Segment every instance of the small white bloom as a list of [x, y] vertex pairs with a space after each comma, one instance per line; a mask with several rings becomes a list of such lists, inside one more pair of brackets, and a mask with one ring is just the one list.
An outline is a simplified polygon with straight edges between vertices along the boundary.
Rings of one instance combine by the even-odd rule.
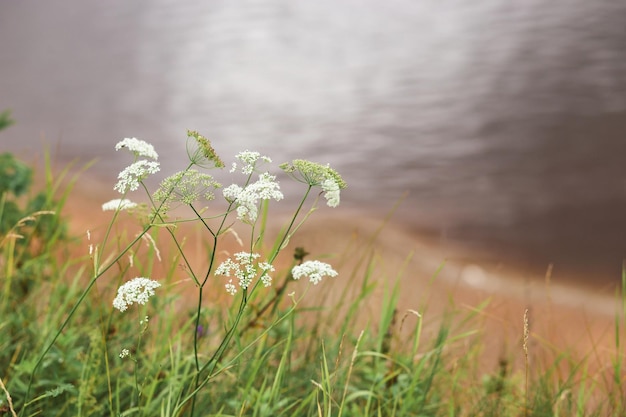
[[[235, 261], [230, 258], [220, 264], [215, 270], [215, 274], [230, 277], [233, 275], [239, 280], [239, 286], [243, 289], [247, 289], [250, 285], [255, 277], [261, 272], [260, 278], [264, 286], [269, 287], [271, 284], [272, 280], [268, 273], [275, 270], [273, 266], [266, 262], [261, 262], [255, 265], [255, 261], [261, 256], [257, 253], [239, 252], [234, 255]], [[238, 291], [236, 287], [232, 282], [232, 278], [225, 286], [227, 292], [233, 295]]]
[[334, 208], [338, 206], [340, 202], [340, 189], [339, 185], [334, 179], [328, 178], [322, 182], [321, 187], [324, 193], [324, 196], [327, 201], [327, 205]]
[[260, 278], [264, 286], [267, 287], [271, 286], [272, 282], [272, 279], [268, 272], [274, 272], [275, 270], [276, 269], [272, 265], [267, 262], [262, 262], [258, 264], [259, 268], [261, 268], [263, 272], [261, 277]]
[[156, 160], [158, 159], [158, 155], [152, 145], [142, 140], [135, 138], [126, 138], [121, 141], [117, 143], [115, 147], [116, 151], [122, 148], [126, 148], [137, 156], [150, 158]]
[[130, 351], [128, 349], [124, 348], [125, 349], [122, 349], [119, 355], [120, 358], [123, 359], [129, 356], [130, 356]]
[[139, 160], [126, 168], [118, 174], [118, 181], [113, 189], [123, 194], [129, 191], [134, 191], [139, 187], [139, 183], [147, 177], [148, 175], [153, 174], [159, 171], [159, 163], [145, 160]]
[[260, 262], [259, 265], [260, 268], [265, 271], [271, 271], [271, 272], [275, 271], [275, 268], [270, 263], [266, 262]]
[[292, 274], [294, 279], [297, 280], [303, 277], [309, 277], [310, 282], [311, 282], [315, 285], [319, 283], [324, 276], [335, 277], [339, 274], [328, 264], [315, 260], [312, 261], [307, 261], [303, 263], [292, 268]]
[[225, 286], [227, 292], [232, 295], [235, 295], [237, 291], [236, 286], [232, 283], [232, 279], [229, 280], [229, 281]]
[[249, 193], [254, 194], [256, 198], [265, 200], [274, 199], [278, 201], [283, 199], [283, 195], [280, 189], [279, 183], [276, 180], [276, 176], [270, 174], [266, 172], [259, 175], [259, 180], [256, 182], [248, 185], [246, 188]]
[[280, 189], [279, 183], [276, 181], [276, 177], [268, 173], [261, 173], [257, 181], [248, 185], [244, 188], [234, 184], [227, 187], [223, 190], [223, 194], [226, 200], [232, 203], [235, 202], [237, 206], [237, 216], [240, 220], [245, 221], [253, 222], [257, 219], [258, 213], [258, 200], [268, 200], [273, 199], [280, 202], [284, 197]]
[[133, 304], [146, 304], [149, 298], [155, 294], [155, 289], [161, 286], [161, 284], [148, 278], [141, 277], [137, 277], [119, 287], [117, 294], [113, 302], [113, 306], [121, 312], [124, 312], [127, 308]]
[[[246, 175], [250, 175], [255, 170], [257, 162], [260, 160], [264, 162], [271, 163], [271, 158], [266, 156], [262, 156], [259, 152], [251, 151], [246, 150], [239, 153], [235, 156], [238, 159], [242, 162], [241, 172]], [[237, 171], [237, 164], [238, 163], [234, 162], [230, 171], [231, 173]]]
[[266, 273], [264, 273], [260, 278], [265, 288], [266, 287], [270, 287], [272, 283], [272, 278]]
[[102, 205], [102, 211], [120, 211], [124, 210], [131, 209], [137, 206], [137, 204], [127, 199], [114, 199], [107, 202]]
[[236, 201], [243, 190], [243, 188], [236, 184], [231, 184], [231, 185], [223, 189], [223, 194], [225, 198], [228, 202], [232, 202]]
[[237, 264], [234, 263], [231, 258], [228, 258], [228, 259], [220, 264], [216, 269], [215, 274], [217, 275], [221, 275], [229, 277], [231, 276], [231, 271], [235, 270], [237, 268]]
[[261, 255], [257, 253], [251, 253], [245, 252], [241, 252], [235, 253], [235, 259], [241, 263], [246, 264], [250, 264], [254, 259], [258, 259]]

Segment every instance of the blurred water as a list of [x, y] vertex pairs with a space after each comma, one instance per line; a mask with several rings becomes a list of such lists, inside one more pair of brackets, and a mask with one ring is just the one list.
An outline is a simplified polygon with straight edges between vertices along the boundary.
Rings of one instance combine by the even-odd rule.
[[548, 262], [583, 275], [587, 281], [618, 277], [626, 249], [626, 179], [623, 161], [626, 149], [626, 3], [618, 0], [504, 1], [321, 0], [177, 1], [169, 0], [92, 2], [76, 0], [46, 1], [0, 1], [0, 109], [11, 108], [18, 124], [0, 134], [1, 148], [28, 156], [40, 152], [42, 136], [50, 143], [59, 143], [60, 159], [102, 157], [93, 173], [111, 181], [128, 160], [111, 150], [120, 138], [134, 136], [154, 142], [163, 159], [164, 170], [172, 172], [184, 158], [185, 128], [195, 129], [210, 137], [221, 154], [229, 155], [246, 148], [262, 151], [279, 161], [302, 157], [334, 165], [351, 184], [344, 194], [344, 204], [383, 213], [406, 191], [410, 192], [397, 218], [409, 228], [452, 242], [488, 248], [494, 259], [514, 260], [533, 271], [544, 269]]

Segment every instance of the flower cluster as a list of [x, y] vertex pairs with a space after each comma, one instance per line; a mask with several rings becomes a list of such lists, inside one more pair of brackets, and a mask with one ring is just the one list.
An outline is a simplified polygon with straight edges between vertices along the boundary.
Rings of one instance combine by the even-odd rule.
[[139, 186], [140, 182], [144, 180], [148, 175], [153, 174], [159, 171], [159, 164], [158, 162], [143, 160], [139, 160], [127, 167], [118, 174], [118, 181], [114, 187], [115, 190], [123, 194], [129, 191], [135, 191]]
[[327, 201], [327, 206], [334, 208], [338, 206], [340, 202], [340, 187], [338, 183], [334, 180], [329, 178], [322, 182], [321, 187], [324, 193], [324, 196]]
[[208, 168], [212, 167], [223, 168], [225, 165], [215, 151], [208, 139], [201, 135], [197, 131], [187, 130], [188, 139], [194, 139], [187, 141], [187, 150], [188, 156], [191, 162], [196, 165]]
[[[135, 138], [126, 138], [116, 144], [115, 149], [118, 150], [125, 148], [134, 154], [136, 158], [135, 162], [121, 171], [118, 175], [118, 181], [114, 187], [115, 190], [123, 194], [136, 190], [139, 186], [140, 182], [144, 180], [148, 175], [153, 174], [159, 171], [158, 155], [151, 144]], [[136, 160], [140, 157], [153, 159], [155, 161], [149, 161], [145, 159]]]
[[[256, 276], [260, 274], [260, 279], [265, 287], [269, 287], [272, 283], [272, 279], [269, 273], [275, 270], [273, 266], [266, 262], [259, 262], [255, 264], [260, 255], [256, 253], [239, 252], [234, 255], [235, 261], [230, 258], [220, 264], [214, 274], [229, 277], [234, 275], [238, 280], [239, 286], [244, 290], [248, 288]], [[227, 292], [232, 295], [236, 294], [237, 290], [231, 279], [225, 286]]]
[[137, 204], [127, 199], [114, 199], [107, 202], [102, 205], [102, 211], [120, 211], [130, 209], [137, 207]]
[[317, 186], [321, 187], [328, 206], [333, 207], [337, 207], [340, 202], [340, 190], [346, 188], [347, 184], [337, 172], [328, 165], [323, 165], [305, 160], [297, 159], [289, 163], [284, 163], [280, 165], [281, 169], [296, 180], [307, 184], [312, 187]]
[[194, 169], [190, 169], [185, 171], [181, 171], [164, 179], [161, 183], [159, 188], [154, 194], [154, 199], [162, 202], [166, 205], [170, 202], [179, 201], [184, 204], [190, 205], [199, 200], [201, 197], [207, 200], [215, 199], [214, 190], [221, 187], [220, 183], [216, 182], [212, 176], [208, 174], [202, 173]]
[[[238, 219], [251, 224], [256, 223], [261, 200], [272, 200], [281, 201], [284, 197], [275, 175], [265, 172], [260, 173], [256, 181], [252, 183], [252, 175], [260, 171], [259, 163], [270, 163], [272, 159], [257, 152], [247, 150], [236, 155], [237, 162], [233, 163], [231, 172], [239, 171], [248, 177], [244, 186], [233, 184], [223, 189], [223, 197], [236, 209]], [[167, 208], [169, 203], [176, 201], [190, 205], [202, 198], [212, 201], [215, 197], [214, 191], [222, 186], [212, 176], [193, 169], [188, 169], [174, 174], [162, 181], [159, 188], [153, 195], [154, 200], [162, 202], [162, 208]], [[347, 185], [340, 175], [328, 165], [324, 165], [300, 159], [281, 164], [280, 168], [291, 177], [312, 187], [320, 187], [328, 206], [337, 207], [340, 202], [340, 193]], [[125, 138], [115, 146], [116, 150], [126, 149], [134, 154], [136, 161], [120, 172], [114, 189], [124, 194], [137, 189], [146, 177], [159, 171], [158, 155], [151, 144], [135, 138]], [[255, 253], [239, 252], [218, 266], [214, 274], [234, 278], [239, 281], [235, 284], [231, 278], [226, 285], [226, 290], [234, 295], [239, 288], [247, 289], [257, 277], [265, 287], [271, 286], [272, 280], [270, 274], [275, 268], [267, 262], [257, 262], [260, 255]], [[117, 309], [124, 312], [131, 304], [145, 304], [161, 284], [148, 278], [138, 277], [120, 286], [112, 305]], [[188, 131], [187, 151], [192, 165], [223, 168], [224, 164], [216, 153], [208, 139], [194, 131]], [[325, 276], [334, 277], [338, 274], [329, 264], [317, 261], [307, 261], [292, 268], [293, 279], [308, 277], [313, 284], [318, 284]], [[116, 199], [103, 204], [102, 209], [118, 211], [134, 208], [138, 204], [126, 199]]]
[[125, 283], [121, 286], [118, 289], [117, 295], [113, 301], [113, 307], [122, 312], [126, 311], [128, 307], [134, 304], [138, 304], [145, 305], [151, 296], [155, 294], [155, 289], [162, 285], [156, 281], [143, 277], [137, 277]]
[[[237, 154], [235, 157], [240, 160], [242, 164], [241, 168], [241, 172], [244, 174], [249, 175], [253, 173], [259, 160], [268, 163], [272, 162], [271, 158], [266, 156], [262, 156], [259, 152], [251, 151], [246, 150]], [[238, 167], [237, 163], [233, 161], [230, 172], [232, 173], [236, 171]]]
[[261, 173], [257, 181], [244, 187], [234, 184], [227, 187], [223, 190], [223, 194], [226, 200], [231, 203], [235, 203], [237, 207], [237, 216], [240, 220], [252, 223], [257, 220], [259, 200], [268, 200], [272, 199], [279, 201], [283, 199], [283, 195], [275, 176], [268, 173]]
[[315, 285], [319, 283], [324, 276], [335, 277], [339, 274], [328, 264], [315, 260], [311, 261], [307, 261], [293, 267], [291, 271], [294, 279], [298, 280], [303, 277], [309, 277], [310, 282]]
[[153, 146], [145, 141], [134, 138], [126, 138], [121, 141], [117, 143], [115, 147], [116, 151], [125, 148], [134, 153], [136, 157], [144, 157], [156, 160], [158, 159], [158, 155], [155, 150]]

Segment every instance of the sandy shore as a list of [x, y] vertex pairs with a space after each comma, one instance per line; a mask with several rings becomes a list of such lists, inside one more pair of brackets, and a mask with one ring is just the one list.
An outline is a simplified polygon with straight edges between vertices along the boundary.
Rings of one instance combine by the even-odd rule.
[[[317, 290], [322, 296], [313, 302], [333, 303], [346, 287], [357, 289], [365, 274], [365, 259], [373, 262], [368, 275], [379, 284], [361, 317], [360, 326], [374, 326], [378, 319], [386, 288], [390, 288], [397, 282], [399, 286], [398, 317], [410, 311], [419, 312], [430, 327], [435, 330], [447, 312], [455, 310], [459, 317], [477, 315], [469, 325], [481, 332], [485, 346], [483, 365], [494, 368], [502, 357], [518, 365], [523, 359], [522, 343], [524, 311], [529, 311], [531, 354], [539, 361], [548, 361], [565, 351], [573, 358], [589, 357], [593, 368], [602, 371], [615, 356], [615, 315], [620, 307], [615, 296], [615, 288], [585, 288], [567, 283], [567, 278], [556, 274], [546, 277], [527, 277], [503, 265], [483, 265], [473, 260], [471, 252], [459, 247], [444, 247], [440, 244], [404, 231], [400, 225], [384, 224], [382, 219], [342, 209], [331, 210], [325, 208], [318, 211], [290, 242], [291, 247], [304, 246], [314, 259], [326, 255], [341, 274], [334, 282], [324, 284], [333, 286], [333, 291], [324, 292], [323, 285]], [[101, 202], [118, 197], [107, 184], [82, 181], [71, 194], [63, 214], [69, 219], [72, 233], [83, 236], [89, 229], [94, 236], [103, 231], [112, 214], [100, 211]], [[201, 258], [204, 252], [200, 250], [202, 238], [198, 237], [196, 257]]]

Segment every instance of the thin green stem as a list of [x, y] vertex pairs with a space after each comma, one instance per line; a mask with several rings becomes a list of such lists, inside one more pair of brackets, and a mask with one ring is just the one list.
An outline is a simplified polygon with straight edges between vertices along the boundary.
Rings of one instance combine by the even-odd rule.
[[[152, 226], [150, 225], [146, 225], [143, 230], [131, 243], [127, 245], [125, 249], [117, 256], [105, 267], [99, 272], [95, 273], [94, 277], [91, 279], [86, 288], [79, 297], [77, 301], [72, 308], [51, 341], [48, 344], [38, 359], [31, 373], [26, 394], [25, 399], [29, 398], [35, 374], [45, 357], [55, 343], [58, 338], [73, 317], [75, 313], [99, 278], [103, 275], [114, 265], [141, 239], [143, 235], [149, 231]], [[24, 412], [27, 406], [27, 401], [24, 401], [24, 405], [20, 413]]]
[[[242, 318], [250, 296], [257, 285], [253, 287], [249, 294], [247, 290], [243, 291], [239, 309], [232, 325], [226, 334], [224, 338], [208, 362], [198, 370], [199, 362], [197, 348], [197, 331], [201, 314], [202, 292], [203, 287], [210, 274], [213, 263], [216, 250], [217, 239], [234, 202], [232, 202], [227, 210], [217, 231], [214, 235], [214, 246], [212, 252], [211, 262], [204, 281], [199, 290], [196, 320], [196, 325], [194, 337], [194, 350], [197, 373], [194, 379], [195, 388], [193, 392], [195, 393], [210, 379], [217, 364], [227, 350], [231, 340], [235, 333]], [[307, 190], [303, 197], [278, 245], [275, 247], [268, 260], [269, 264], [273, 262], [282, 249], [289, 236], [298, 216], [302, 209], [312, 188], [310, 184]], [[194, 394], [191, 398], [191, 416], [194, 414], [196, 398]], [[208, 371], [205, 381], [200, 384], [200, 376], [203, 371]], [[254, 224], [252, 234], [251, 245], [254, 245]], [[201, 219], [207, 228], [210, 227]], [[200, 219], [199, 214], [194, 210]]]
[[[216, 232], [215, 233], [193, 206], [191, 204], [190, 207], [209, 232], [213, 237], [213, 246], [211, 250], [209, 265], [202, 283], [198, 283], [198, 300], [195, 321], [193, 349], [194, 347], [194, 359], [196, 370], [196, 374], [194, 378], [194, 390], [198, 390], [199, 379], [201, 371], [198, 348], [198, 330], [200, 325], [202, 304], [203, 300], [203, 289], [210, 276], [215, 260], [216, 250], [220, 233], [225, 224], [226, 219], [232, 208], [234, 202], [231, 202], [228, 207]], [[192, 399], [191, 408], [191, 416], [195, 415], [194, 414], [196, 398], [195, 395]]]
[[[160, 213], [165, 203], [166, 198], [156, 209], [154, 214], [147, 225], [143, 229], [141, 233], [129, 244], [104, 268], [100, 270], [98, 254], [94, 263], [94, 275], [81, 295], [70, 311], [51, 341], [44, 350], [38, 359], [31, 373], [25, 398], [29, 398], [35, 373], [41, 364], [44, 358], [50, 350], [62, 332], [73, 317], [75, 313], [99, 278], [121, 259], [153, 226], [154, 221], [158, 218], [162, 220]], [[101, 252], [104, 252], [104, 247], [108, 239], [114, 221], [117, 217], [119, 211], [117, 211], [110, 223], [106, 233]], [[153, 206], [155, 205], [144, 183], [140, 182], [147, 194]], [[25, 401], [21, 411], [25, 411], [27, 405], [27, 401]], [[174, 190], [174, 186], [168, 191], [168, 197]], [[187, 166], [186, 170], [189, 170], [193, 165], [192, 163]]]
[[291, 221], [281, 239], [278, 245], [274, 247], [274, 249], [269, 258], [267, 262], [271, 264], [276, 258], [282, 249], [285, 242], [290, 235], [291, 230], [307, 198], [310, 192], [313, 187], [309, 185], [307, 190], [301, 201], [292, 218]]
[[[195, 407], [196, 394], [211, 378], [215, 367], [226, 350], [243, 315], [243, 313], [247, 304], [247, 299], [245, 296], [245, 291], [241, 301], [238, 312], [232, 325], [221, 342], [219, 346], [209, 360], [197, 373], [194, 379], [194, 389], [178, 406], [180, 409], [187, 401], [191, 400], [191, 416], [193, 416]], [[200, 374], [206, 370], [207, 370], [207, 377], [200, 383]]]

